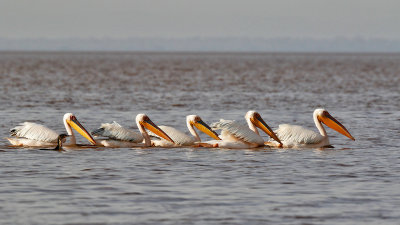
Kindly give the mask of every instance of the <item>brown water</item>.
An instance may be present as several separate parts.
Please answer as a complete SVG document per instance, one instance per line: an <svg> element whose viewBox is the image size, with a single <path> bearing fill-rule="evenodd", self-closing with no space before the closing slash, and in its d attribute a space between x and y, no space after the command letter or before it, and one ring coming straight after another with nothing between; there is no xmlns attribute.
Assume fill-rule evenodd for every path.
<svg viewBox="0 0 400 225"><path fill-rule="evenodd" d="M26 120L44 124L60 132L64 129L61 121L64 113L72 111L89 130L96 129L103 122L117 121L128 127L134 126L133 118L138 113L147 113L158 125L171 125L186 131L184 117L189 114L198 114L208 123L224 118L244 121L243 115L250 109L257 110L271 127L275 128L281 123L292 123L315 129L312 119L313 109L323 107L346 126L355 138L354 142L328 128L334 149L279 150L266 148L235 150L196 148L162 149L111 149L103 148L69 151L62 153L8 147L8 141L0 138L0 224L9 224L246 224L399 224L400 218L400 74L400 54L261 54L117 53L2 53L0 55L0 137L7 137L10 128ZM87 143L80 135L77 141Z"/></svg>

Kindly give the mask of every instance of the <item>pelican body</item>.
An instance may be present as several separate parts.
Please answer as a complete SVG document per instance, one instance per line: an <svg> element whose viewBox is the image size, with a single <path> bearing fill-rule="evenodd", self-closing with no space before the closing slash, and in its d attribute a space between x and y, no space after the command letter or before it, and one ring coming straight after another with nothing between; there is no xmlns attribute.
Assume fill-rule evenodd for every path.
<svg viewBox="0 0 400 225"><path fill-rule="evenodd" d="M10 131L11 136L15 136L15 138L7 138L13 146L35 147L48 146L57 146L59 138L59 134L55 131L45 126L36 123L28 122L24 122L13 128ZM89 133L80 123L77 119L74 114L70 113L66 113L63 118L64 125L69 137L70 137L70 142L66 145L76 145L76 139L72 128L82 135L84 137L93 145L97 144ZM61 139L65 141L65 138Z"/></svg>
<svg viewBox="0 0 400 225"><path fill-rule="evenodd" d="M248 126L243 125L235 121L229 120L220 119L220 121L212 124L211 127L215 129L219 129L222 130L220 135L221 141L212 141L201 143L201 146L208 147L231 148L253 148L257 147L264 146L264 141L258 132L257 127L262 130L279 143L281 143L279 139L272 130L261 117L259 113L254 111L248 111L245 116Z"/></svg>
<svg viewBox="0 0 400 225"><path fill-rule="evenodd" d="M283 147L288 148L316 148L330 146L329 138L325 129L322 125L322 123L354 141L356 140L343 125L333 117L329 113L326 109L316 109L313 114L313 118L316 126L320 133L319 134L311 130L309 130L300 126L285 124L281 124L275 132L283 144ZM266 144L274 147L277 143L270 139L271 142L267 142Z"/></svg>
<svg viewBox="0 0 400 225"><path fill-rule="evenodd" d="M144 114L138 114L136 117L136 124L140 132L140 133L135 132L125 128L115 122L110 124L111 123L105 123L101 125L101 127L91 133L96 137L104 138L97 140L99 144L106 147L112 147L116 148L121 147L148 147L152 146L152 141L151 143L150 137L145 128L156 134L160 137L170 142L174 142L165 132L152 122L148 116Z"/></svg>
<svg viewBox="0 0 400 225"><path fill-rule="evenodd" d="M168 142L164 140L153 140L153 144L156 146L166 147L189 146L193 146L197 143L201 141L200 137L194 128L195 127L216 140L221 140L215 132L197 115L188 115L186 118L186 124L188 129L192 136L190 136L172 127L168 126L158 126L175 141L174 143Z"/></svg>

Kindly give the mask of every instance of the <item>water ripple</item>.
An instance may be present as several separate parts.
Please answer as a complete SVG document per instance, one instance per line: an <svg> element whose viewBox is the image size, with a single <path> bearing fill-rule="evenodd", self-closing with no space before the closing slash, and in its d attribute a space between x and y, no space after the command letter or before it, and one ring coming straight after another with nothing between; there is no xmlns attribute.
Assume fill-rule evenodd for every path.
<svg viewBox="0 0 400 225"><path fill-rule="evenodd" d="M397 224L400 219L398 207L400 200L400 153L399 149L400 105L400 54L256 54L166 53L10 53L0 53L0 103L3 107L0 113L0 131L2 137L7 137L10 128L25 120L44 124L63 133L62 115L68 111L74 112L85 127L92 131L103 122L115 121L135 130L134 116L138 113L146 112L156 124L174 126L182 130L187 130L184 119L187 114L199 114L208 124L222 118L244 121L244 113L251 109L256 109L273 129L282 123L293 123L313 129L312 112L315 107L325 107L351 131L357 141L353 142L330 129L327 130L334 148L293 150L264 148L236 150L197 148L182 148L170 149L154 148L112 149L102 148L70 149L64 152L42 151L32 148L11 148L6 139L0 139L0 224L249 224ZM88 143L82 136L77 136L78 143ZM208 139L207 135L201 134L202 139Z"/></svg>

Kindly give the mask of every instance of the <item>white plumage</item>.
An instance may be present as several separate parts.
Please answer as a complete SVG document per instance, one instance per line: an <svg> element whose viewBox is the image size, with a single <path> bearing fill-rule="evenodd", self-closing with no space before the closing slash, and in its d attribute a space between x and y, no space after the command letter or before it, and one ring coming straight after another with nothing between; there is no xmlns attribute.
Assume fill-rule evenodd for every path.
<svg viewBox="0 0 400 225"><path fill-rule="evenodd" d="M161 130L158 126L153 123L147 115L143 114L138 114L136 117L136 124L140 132L140 134L129 130L123 127L116 122L103 124L96 130L92 132L93 135L107 138L108 139L98 140L98 143L106 147L150 147L152 144L149 136L145 128L152 132L156 133L163 138L168 140L172 142L172 139Z"/></svg>
<svg viewBox="0 0 400 225"><path fill-rule="evenodd" d="M294 125L285 124L281 124L278 129L274 131L280 140L287 146L295 146L308 145L320 143L323 141L324 137L320 134L308 129L306 129L300 126ZM271 137L270 141L274 141Z"/></svg>
<svg viewBox="0 0 400 225"><path fill-rule="evenodd" d="M188 135L174 128L169 126L164 126L162 125L158 127L161 128L175 143L170 142L163 139L157 140L153 140L156 146L171 147L175 145L178 146L188 146L192 145L196 142L195 138ZM150 132L148 133L152 136L160 137L159 136L153 133L154 132Z"/></svg>
<svg viewBox="0 0 400 225"><path fill-rule="evenodd" d="M234 141L235 138L241 141L249 143L253 143L259 145L263 145L264 141L262 137L251 130L248 126L244 125L232 120L228 120L220 119L221 120L212 124L211 125L211 129L212 128L216 130L222 130L221 137L221 139L225 140L229 141L228 140ZM232 140L232 136L233 136L233 140Z"/></svg>
<svg viewBox="0 0 400 225"><path fill-rule="evenodd" d="M30 122L24 122L15 127L10 130L11 136L15 136L15 138L8 138L10 143L15 146L50 146L58 144L58 139L59 135L57 132L42 125ZM92 144L95 144L95 141L77 119L74 114L70 113L65 113L63 119L64 125L70 140L68 145L76 146L76 139L72 128L74 129L84 137Z"/></svg>
<svg viewBox="0 0 400 225"><path fill-rule="evenodd" d="M319 133L304 128L300 126L285 124L281 124L275 132L278 137L281 141L284 147L289 148L301 148L305 147L310 148L316 148L328 146L330 145L329 138L325 129L322 124L322 123L353 140L355 140L343 125L329 114L327 110L323 109L315 109L313 115L313 119L316 126L319 131ZM271 140L266 145L276 146L278 142Z"/></svg>
<svg viewBox="0 0 400 225"><path fill-rule="evenodd" d="M15 127L10 130L12 136L40 141L42 142L57 143L58 138L59 134L55 131L45 126L38 124L30 122L24 122Z"/></svg>
<svg viewBox="0 0 400 225"><path fill-rule="evenodd" d="M159 126L174 142L174 143L164 140L153 140L153 146L167 147L190 146L196 146L201 141L200 137L196 131L195 127L199 130L206 134L215 139L220 140L217 134L213 131L211 129L198 115L187 115L186 118L186 124L191 136L184 133L172 127L168 126ZM160 135L155 135L153 131L152 135L157 137Z"/></svg>
<svg viewBox="0 0 400 225"><path fill-rule="evenodd" d="M143 141L143 136L139 133L132 131L121 126L121 125L114 121L113 123L104 123L96 130L92 132L93 135L99 137L99 136L104 137L106 137L114 140L118 140L138 143Z"/></svg>
<svg viewBox="0 0 400 225"><path fill-rule="evenodd" d="M265 145L263 138L259 134L257 127L261 129L271 137L281 144L280 140L276 136L272 130L265 122L261 117L259 113L255 111L249 111L245 114L245 118L248 126L236 122L236 121L220 119L220 121L212 124L211 127L214 129L221 129L222 131L220 137L222 140L211 141L198 144L201 146L208 147L235 148L253 148L263 146Z"/></svg>

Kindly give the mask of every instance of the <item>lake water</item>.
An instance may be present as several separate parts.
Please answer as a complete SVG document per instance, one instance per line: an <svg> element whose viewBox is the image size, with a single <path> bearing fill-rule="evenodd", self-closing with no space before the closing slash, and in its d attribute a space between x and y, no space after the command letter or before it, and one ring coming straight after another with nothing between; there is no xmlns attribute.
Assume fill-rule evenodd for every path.
<svg viewBox="0 0 400 225"><path fill-rule="evenodd" d="M400 224L400 54L256 54L234 53L230 54L200 53L47 53L1 52L0 60L0 224L279 224ZM186 132L185 115L198 114L209 124L222 118L244 121L244 114L249 110L257 110L272 129L283 123L297 124L316 130L312 117L313 109L323 106L347 128L355 138L355 142L327 128L334 149L314 149L290 150L264 148L233 150L198 148L179 148L171 149L155 148L113 149L101 148L70 150L61 153L34 149L8 147L9 129L24 121L34 121L63 133L62 115L72 111L88 130L94 130L103 122L116 121L135 130L134 117L139 113L146 113L157 125L171 125ZM89 143L78 135L78 143ZM204 134L202 140L209 140Z"/></svg>

